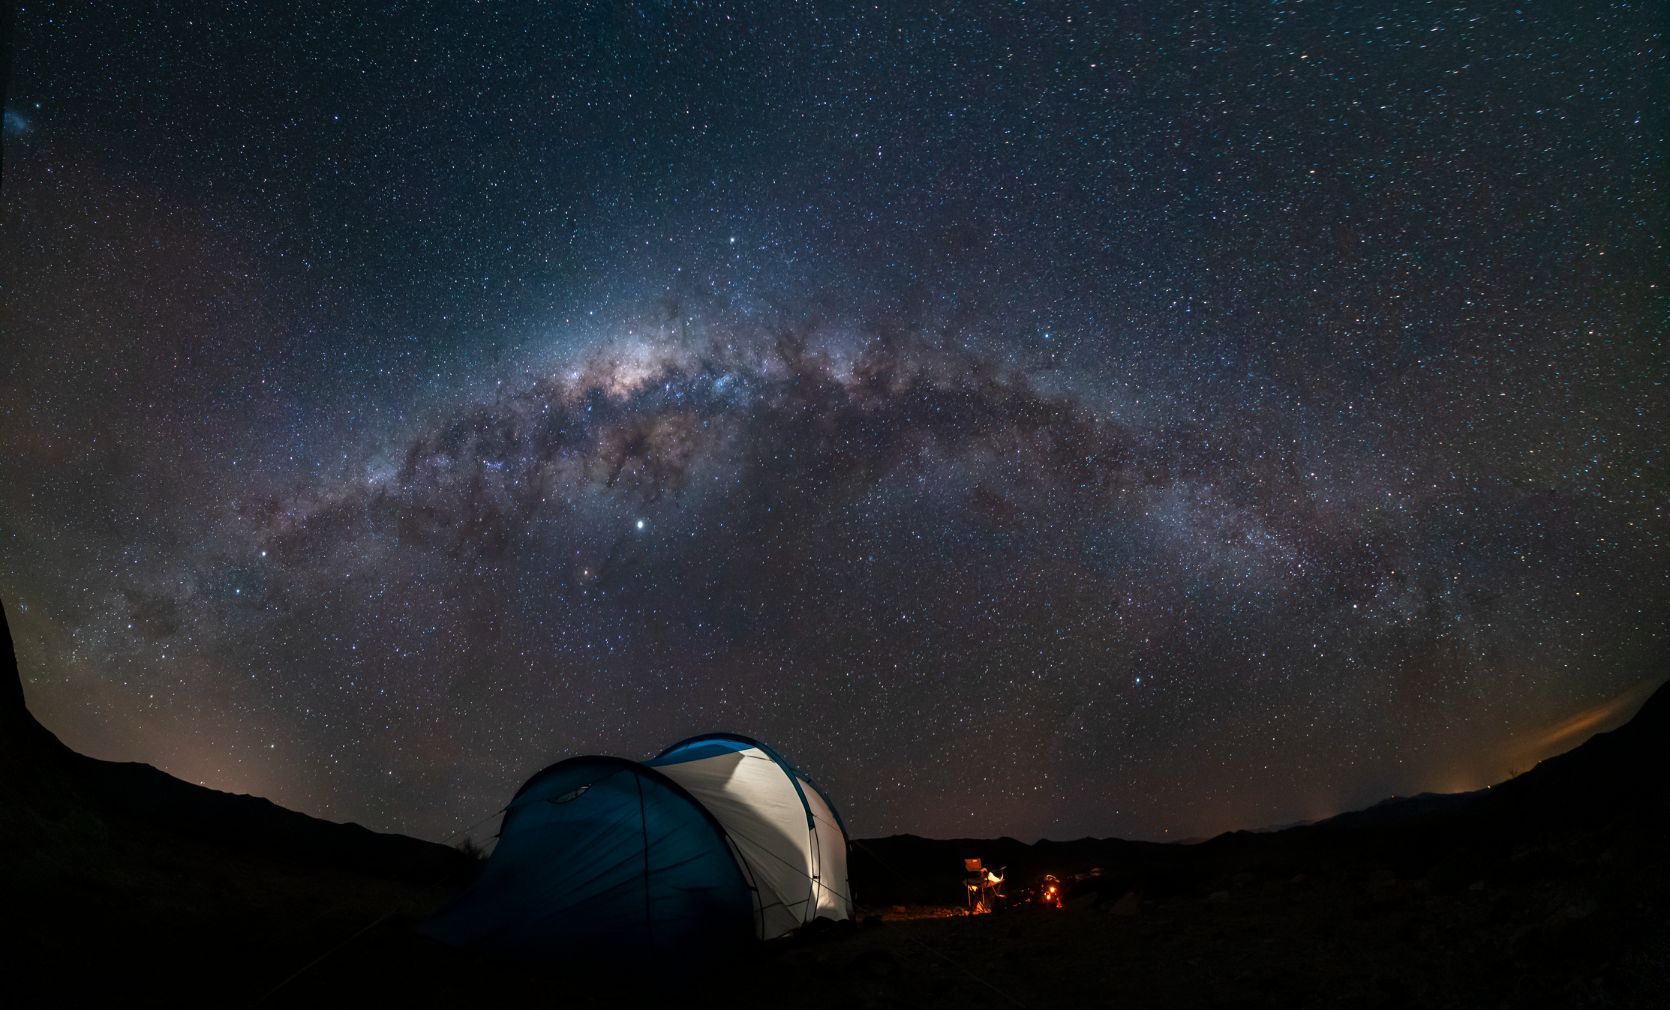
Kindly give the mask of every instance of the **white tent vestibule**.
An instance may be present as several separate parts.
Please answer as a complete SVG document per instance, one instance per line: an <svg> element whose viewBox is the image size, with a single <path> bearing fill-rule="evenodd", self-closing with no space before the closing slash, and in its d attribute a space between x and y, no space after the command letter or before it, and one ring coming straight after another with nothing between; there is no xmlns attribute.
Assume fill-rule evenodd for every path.
<svg viewBox="0 0 1670 1010"><path fill-rule="evenodd" d="M646 764L675 781L707 808L724 828L755 888L759 938L770 939L790 933L817 918L849 919L852 911L846 872L847 838L833 807L816 786L765 745L734 735L716 734L680 742Z"/></svg>

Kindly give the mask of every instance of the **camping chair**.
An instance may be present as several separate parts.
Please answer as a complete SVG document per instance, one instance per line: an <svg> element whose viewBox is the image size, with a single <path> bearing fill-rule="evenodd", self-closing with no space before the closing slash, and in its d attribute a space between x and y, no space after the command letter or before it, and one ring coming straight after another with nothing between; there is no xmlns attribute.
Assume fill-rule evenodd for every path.
<svg viewBox="0 0 1670 1010"><path fill-rule="evenodd" d="M964 880L966 906L965 914L974 915L979 905L983 888L985 872L980 858L964 858L965 872L969 874Z"/></svg>
<svg viewBox="0 0 1670 1010"><path fill-rule="evenodd" d="M1002 889L1006 867L994 872L984 867L981 858L964 858L965 871L971 875L964 879L966 905L966 914L981 914L995 911L997 902L1005 899Z"/></svg>

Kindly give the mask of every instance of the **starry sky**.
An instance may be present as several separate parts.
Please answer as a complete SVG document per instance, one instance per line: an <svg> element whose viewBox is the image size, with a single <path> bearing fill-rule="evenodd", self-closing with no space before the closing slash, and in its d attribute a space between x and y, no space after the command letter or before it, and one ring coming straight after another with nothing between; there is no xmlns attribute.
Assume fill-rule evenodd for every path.
<svg viewBox="0 0 1670 1010"><path fill-rule="evenodd" d="M1223 5L707 3L389 6L373 13L300 3L219 6L29 3L17 16L0 210L0 576L32 708L72 746L328 817L438 838L497 809L534 770L576 752L645 757L695 732L728 729L770 741L828 787L855 834L1183 837L1322 816L1398 793L1481 787L1624 717L1669 671L1666 479L1666 22L1654 4L1277 3Z"/></svg>

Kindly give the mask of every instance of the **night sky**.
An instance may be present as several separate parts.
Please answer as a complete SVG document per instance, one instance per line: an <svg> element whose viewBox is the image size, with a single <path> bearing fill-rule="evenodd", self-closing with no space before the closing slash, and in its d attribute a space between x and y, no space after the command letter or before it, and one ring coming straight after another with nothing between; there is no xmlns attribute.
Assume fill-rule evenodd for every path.
<svg viewBox="0 0 1670 1010"><path fill-rule="evenodd" d="M32 708L72 746L326 816L438 838L497 809L539 767L577 752L646 757L685 735L727 728L772 742L826 786L855 834L1183 837L1322 816L1398 793L1481 787L1620 719L1670 671L1666 363L1666 27L1662 6L1255 3L1227 6L800 4L396 5L377 15L286 2L158 15L148 5L31 3L18 16L0 212L0 576Z"/></svg>

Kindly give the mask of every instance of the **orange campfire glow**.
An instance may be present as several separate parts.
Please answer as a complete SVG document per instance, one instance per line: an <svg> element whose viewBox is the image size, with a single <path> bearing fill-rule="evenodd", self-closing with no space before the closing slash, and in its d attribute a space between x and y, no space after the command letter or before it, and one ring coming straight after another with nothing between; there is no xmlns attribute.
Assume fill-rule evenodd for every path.
<svg viewBox="0 0 1670 1010"><path fill-rule="evenodd" d="M1044 879L1044 884L1039 894L1038 903L1047 907L1062 908L1060 880L1052 874L1047 874Z"/></svg>

